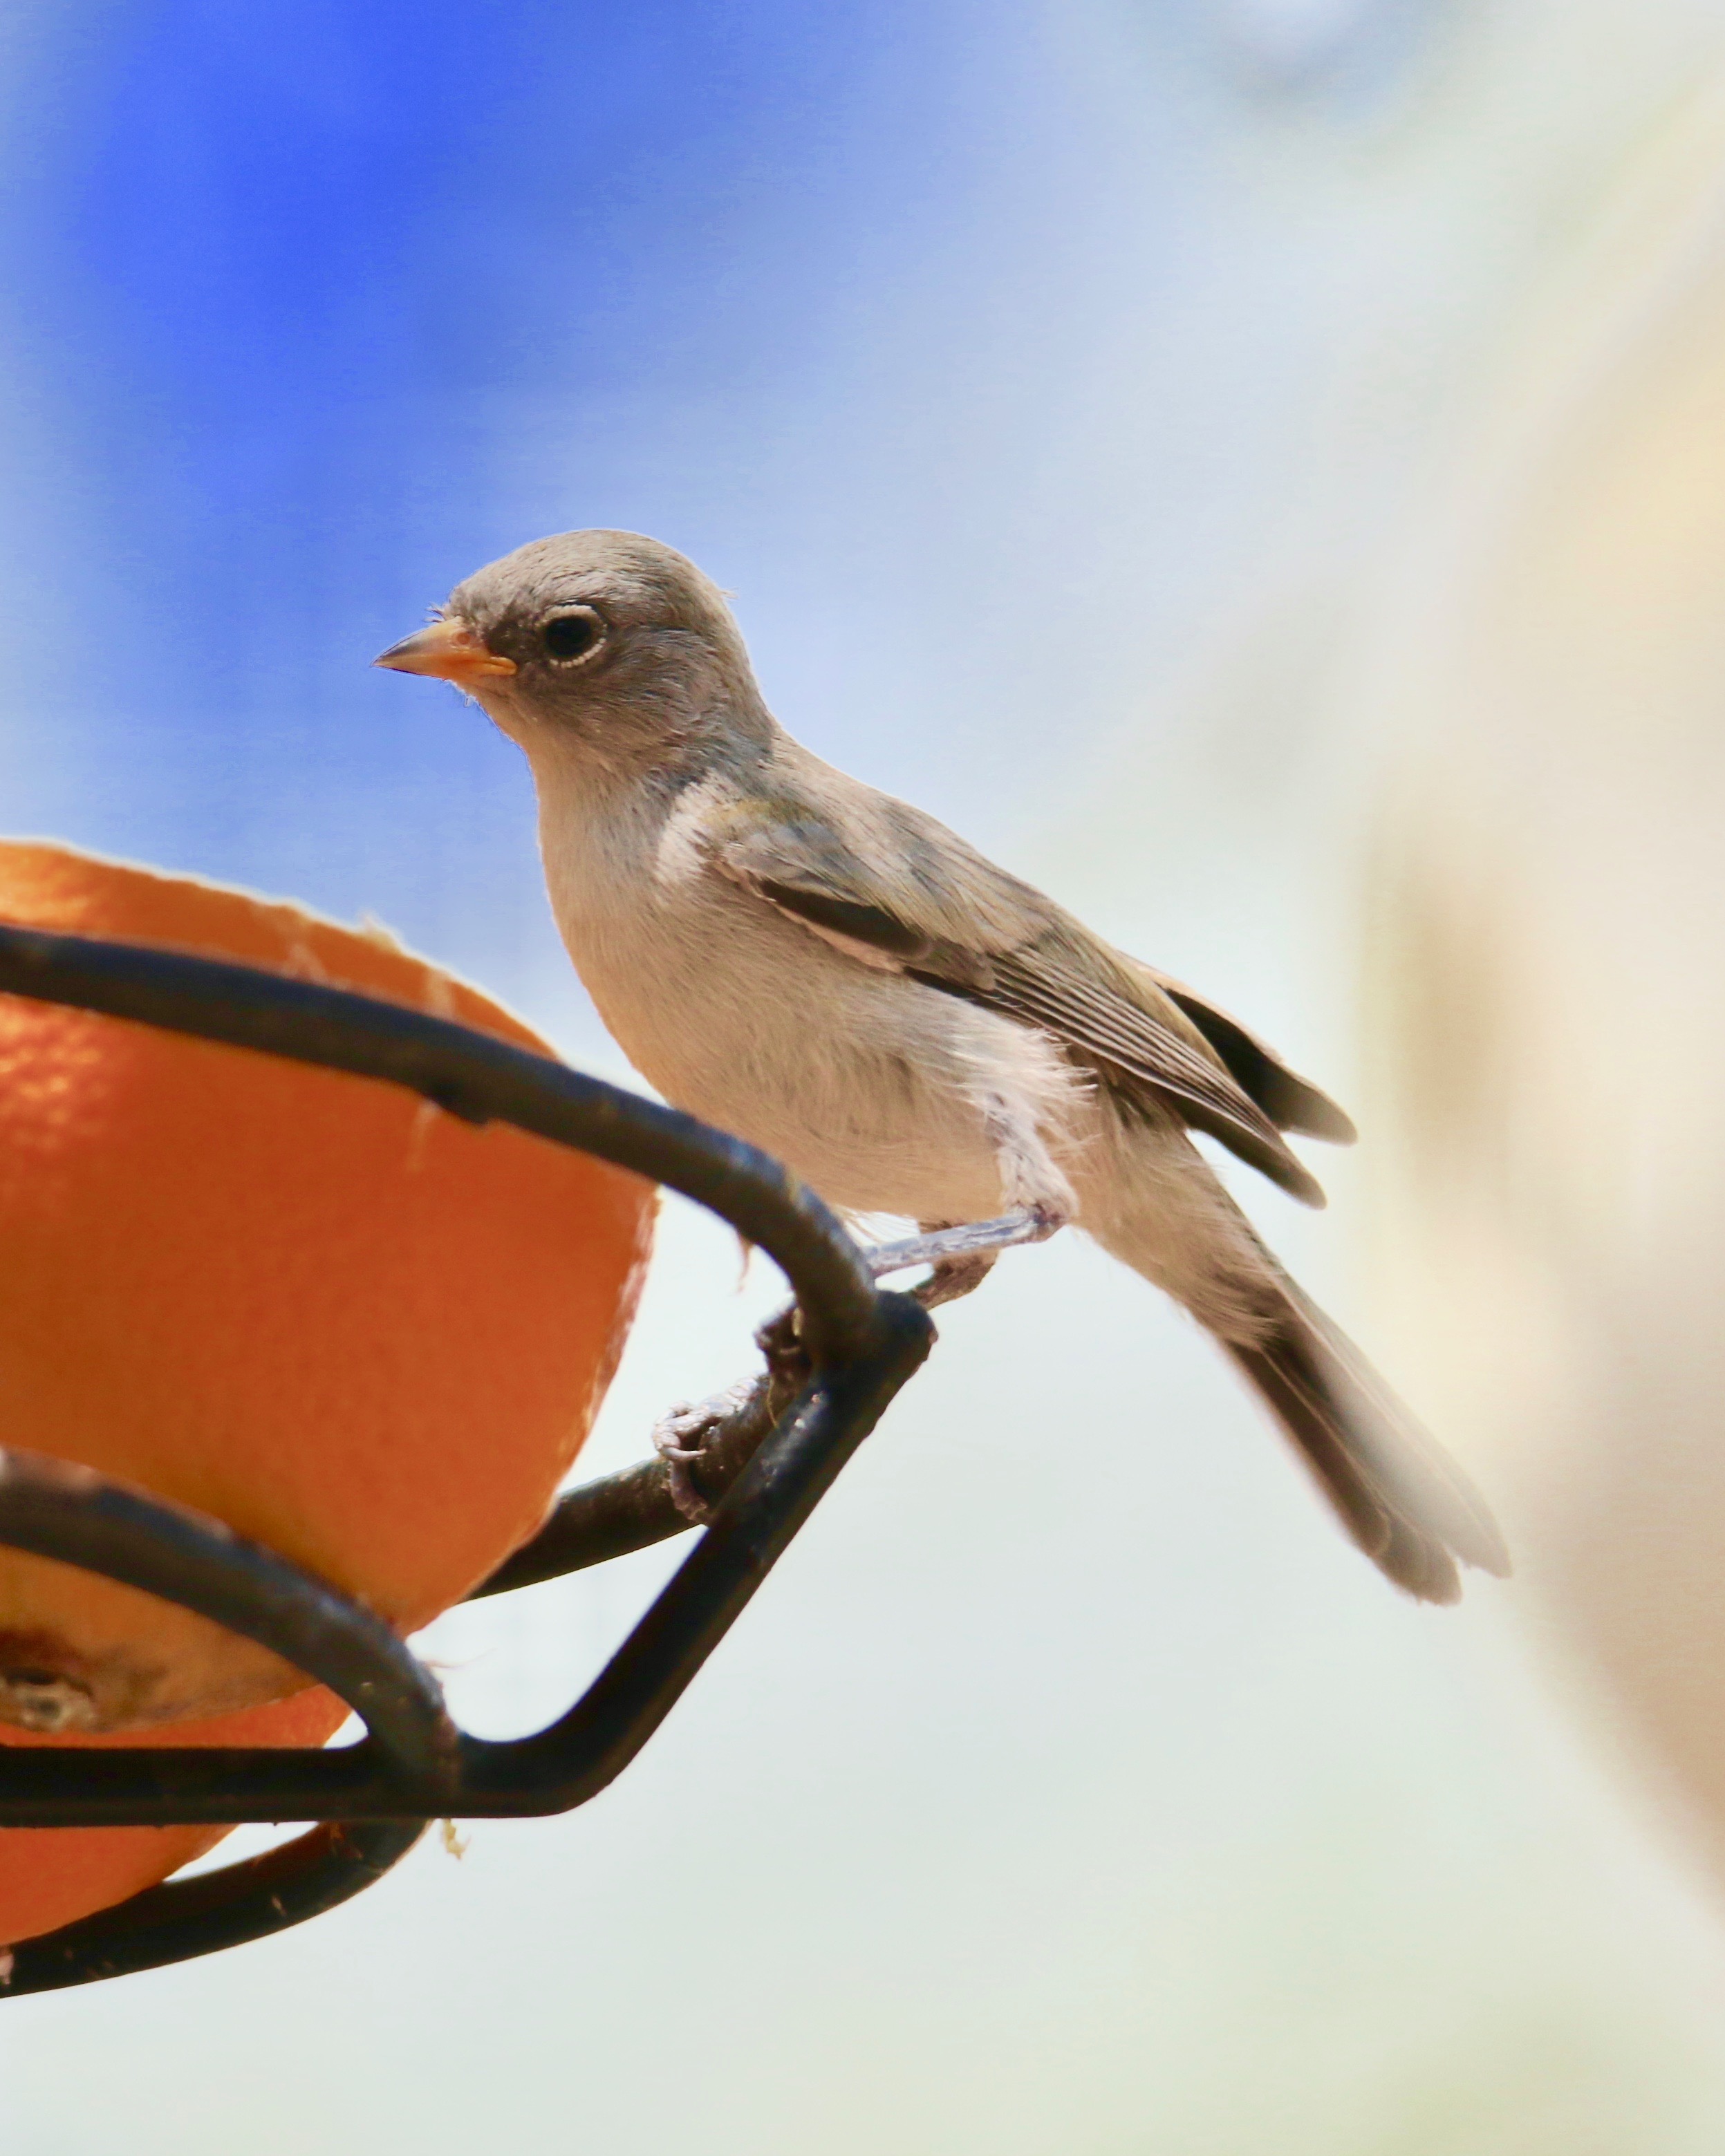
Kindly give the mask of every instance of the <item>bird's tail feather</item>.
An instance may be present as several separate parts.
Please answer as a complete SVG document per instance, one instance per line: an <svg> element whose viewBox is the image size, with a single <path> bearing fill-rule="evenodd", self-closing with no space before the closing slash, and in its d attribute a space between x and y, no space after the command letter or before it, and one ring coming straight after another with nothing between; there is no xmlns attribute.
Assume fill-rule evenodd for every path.
<svg viewBox="0 0 1725 2156"><path fill-rule="evenodd" d="M1260 1338L1223 1343L1286 1430L1353 1540L1394 1582L1420 1599L1450 1604L1460 1597L1457 1559L1502 1578L1510 1572L1509 1555L1488 1508L1470 1481L1399 1402L1343 1334L1285 1276L1283 1306Z"/></svg>

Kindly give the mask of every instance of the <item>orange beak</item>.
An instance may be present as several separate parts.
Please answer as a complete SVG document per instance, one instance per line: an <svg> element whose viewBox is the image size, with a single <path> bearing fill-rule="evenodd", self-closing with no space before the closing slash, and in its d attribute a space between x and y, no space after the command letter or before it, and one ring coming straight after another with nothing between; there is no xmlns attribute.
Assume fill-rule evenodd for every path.
<svg viewBox="0 0 1725 2156"><path fill-rule="evenodd" d="M449 619L438 620L388 648L372 662L376 665L413 674L445 679L463 685L482 677L513 675L518 670L514 660L493 652L473 630Z"/></svg>

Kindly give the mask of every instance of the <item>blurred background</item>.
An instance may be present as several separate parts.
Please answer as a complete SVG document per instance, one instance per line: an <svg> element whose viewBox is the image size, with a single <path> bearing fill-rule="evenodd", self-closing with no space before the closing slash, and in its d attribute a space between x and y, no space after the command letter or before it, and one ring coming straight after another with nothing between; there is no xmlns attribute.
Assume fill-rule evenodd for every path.
<svg viewBox="0 0 1725 2156"><path fill-rule="evenodd" d="M19 2156L555 2148L721 2156L1714 2156L1725 2143L1725 1666L1722 1074L1725 1055L1725 8L1714 0L896 0L367 4L367 0L15 0L0 18L0 824L378 917L513 1004L588 1067L626 1076L561 957L539 886L525 767L452 692L366 670L466 572L531 536L583 524L641 528L689 552L732 592L771 702L816 751L938 813L1125 944L1215 993L1361 1111L1358 1153L1325 1158L1327 1217L1245 1192L1266 1231L1475 1471L1509 1526L1519 1573L1445 1613L1405 1604L1346 1546L1219 1358L1139 1283L1073 1239L1004 1261L640 1763L592 1807L560 1821L478 1825L458 1862L434 1838L360 1904L230 1958L12 2006L0 2027L0 2138ZM661 1409L741 1374L773 1281L714 1225L671 1206L642 1322L584 1469L635 1458ZM427 1640L472 1726L503 1734L560 1707L674 1561L665 1551L442 1621Z"/></svg>

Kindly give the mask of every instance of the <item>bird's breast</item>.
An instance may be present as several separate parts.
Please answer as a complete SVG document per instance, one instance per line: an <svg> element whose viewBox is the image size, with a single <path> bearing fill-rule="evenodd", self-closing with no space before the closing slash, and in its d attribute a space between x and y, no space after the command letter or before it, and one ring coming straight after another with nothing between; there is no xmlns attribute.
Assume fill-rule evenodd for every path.
<svg viewBox="0 0 1725 2156"><path fill-rule="evenodd" d="M988 1015L897 975L858 965L701 864L667 875L657 856L554 861L547 848L547 882L566 947L606 1024L639 1072L669 1101L753 1142L787 1163L840 1209L957 1219L987 1213L998 1192L994 1162L972 1096L978 1045L968 1037Z"/></svg>

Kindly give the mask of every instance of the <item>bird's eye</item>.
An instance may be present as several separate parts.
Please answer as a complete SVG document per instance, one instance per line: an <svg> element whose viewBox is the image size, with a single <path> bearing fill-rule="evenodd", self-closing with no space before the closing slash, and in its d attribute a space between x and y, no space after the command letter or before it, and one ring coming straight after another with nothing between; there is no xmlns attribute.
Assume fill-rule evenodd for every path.
<svg viewBox="0 0 1725 2156"><path fill-rule="evenodd" d="M545 623L542 634L545 651L552 660L562 664L588 658L603 640L605 623L593 608L581 606L560 613Z"/></svg>

